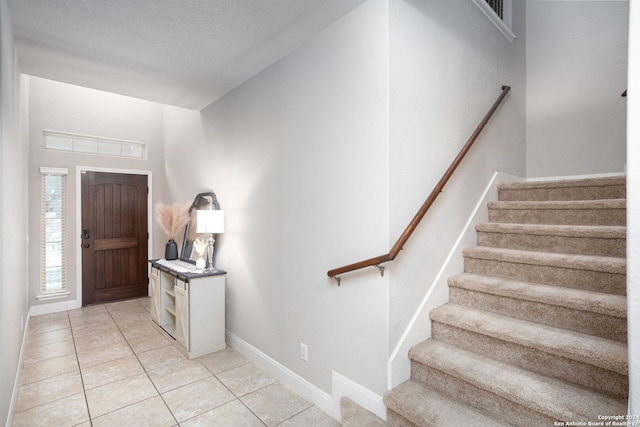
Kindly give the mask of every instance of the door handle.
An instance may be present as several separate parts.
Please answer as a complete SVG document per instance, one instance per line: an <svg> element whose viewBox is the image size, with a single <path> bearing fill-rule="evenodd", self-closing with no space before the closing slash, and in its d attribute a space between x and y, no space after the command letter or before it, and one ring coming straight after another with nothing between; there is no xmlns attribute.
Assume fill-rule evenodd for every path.
<svg viewBox="0 0 640 427"><path fill-rule="evenodd" d="M84 248L88 248L91 246L87 243L83 245Z"/></svg>
<svg viewBox="0 0 640 427"><path fill-rule="evenodd" d="M88 229L83 229L82 235L82 239L89 239L90 237L90 230Z"/></svg>

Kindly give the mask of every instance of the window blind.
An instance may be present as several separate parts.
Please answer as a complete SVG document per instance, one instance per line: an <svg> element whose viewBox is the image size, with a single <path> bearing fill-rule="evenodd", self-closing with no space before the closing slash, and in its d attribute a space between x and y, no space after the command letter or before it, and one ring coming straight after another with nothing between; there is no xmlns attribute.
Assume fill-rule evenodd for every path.
<svg viewBox="0 0 640 427"><path fill-rule="evenodd" d="M41 175L41 270L40 277L41 295L66 292L67 288L67 274L66 225L66 197L67 169L42 167L40 171Z"/></svg>

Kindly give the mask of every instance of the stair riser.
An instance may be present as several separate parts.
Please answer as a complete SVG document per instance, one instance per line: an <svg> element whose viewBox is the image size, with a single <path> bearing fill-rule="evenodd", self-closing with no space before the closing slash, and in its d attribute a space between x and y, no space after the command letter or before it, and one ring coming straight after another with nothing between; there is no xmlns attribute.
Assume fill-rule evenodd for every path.
<svg viewBox="0 0 640 427"><path fill-rule="evenodd" d="M391 391L387 413L388 425L402 427L434 425L477 425L478 413L517 426L551 426L556 421L597 421L598 414L622 413L626 410L629 386L626 342L627 338L626 301L626 179L618 176L590 179L564 180L553 182L507 183L498 185L499 201L487 203L489 223L477 225L477 247L463 249L465 274L449 278L449 304L430 311L431 338L413 347L409 352L412 380ZM465 422L443 422L444 414L459 414ZM475 416L465 413L473 408ZM454 400L457 406L448 406Z"/></svg>
<svg viewBox="0 0 640 427"><path fill-rule="evenodd" d="M387 408L387 426L390 427L421 427L410 422L400 415L393 411Z"/></svg>
<svg viewBox="0 0 640 427"><path fill-rule="evenodd" d="M579 200L623 199L626 198L626 189L624 184L619 185L586 187L541 188L529 189L499 189L499 199L503 201L556 201Z"/></svg>
<svg viewBox="0 0 640 427"><path fill-rule="evenodd" d="M474 291L462 288L449 286L449 302L456 304L543 324L614 340L627 343L627 324L626 319L618 317L533 301L526 300Z"/></svg>
<svg viewBox="0 0 640 427"><path fill-rule="evenodd" d="M569 237L563 236L486 232L480 231L477 234L477 242L479 246L484 246L509 249L526 250L553 253L622 257L626 257L626 240L614 238Z"/></svg>
<svg viewBox="0 0 640 427"><path fill-rule="evenodd" d="M474 427L513 427L512 425L469 407L469 406L438 392L431 387L426 387L416 381L409 380L386 394L383 400L387 408L387 425L408 426L466 426L472 421ZM362 427L371 427L367 424L357 424Z"/></svg>
<svg viewBox="0 0 640 427"><path fill-rule="evenodd" d="M527 264L465 257L464 264L464 272L529 282L561 286L621 295L626 295L626 275L599 271L585 270L558 267L545 265Z"/></svg>
<svg viewBox="0 0 640 427"><path fill-rule="evenodd" d="M614 226L626 226L626 209L507 209L495 207L489 207L489 222L523 224L542 224L565 225L591 225Z"/></svg>
<svg viewBox="0 0 640 427"><path fill-rule="evenodd" d="M550 353L542 349L529 347L506 341L493 337L434 321L432 325L432 338L448 342L462 348L544 375L562 380L609 396L618 399L626 399L628 392L628 378L618 373L582 362L568 359L562 356Z"/></svg>
<svg viewBox="0 0 640 427"><path fill-rule="evenodd" d="M554 419L525 407L514 402L441 371L422 364L412 363L411 370L411 376L414 380L438 390L451 397L517 426L552 426Z"/></svg>

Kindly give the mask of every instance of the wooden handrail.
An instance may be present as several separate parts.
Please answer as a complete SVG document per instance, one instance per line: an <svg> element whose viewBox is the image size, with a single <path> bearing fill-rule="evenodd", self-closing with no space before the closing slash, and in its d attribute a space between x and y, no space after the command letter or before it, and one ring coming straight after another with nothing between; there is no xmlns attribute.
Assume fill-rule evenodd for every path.
<svg viewBox="0 0 640 427"><path fill-rule="evenodd" d="M475 141L498 107L506 96L510 89L510 86L502 86L502 92L454 160L444 174L431 193L390 251L386 254L327 271L328 276L337 280L339 287L341 278L338 275L348 272L368 267L374 266L379 268L382 275L385 269L380 264L394 260L407 241L444 187Z"/></svg>

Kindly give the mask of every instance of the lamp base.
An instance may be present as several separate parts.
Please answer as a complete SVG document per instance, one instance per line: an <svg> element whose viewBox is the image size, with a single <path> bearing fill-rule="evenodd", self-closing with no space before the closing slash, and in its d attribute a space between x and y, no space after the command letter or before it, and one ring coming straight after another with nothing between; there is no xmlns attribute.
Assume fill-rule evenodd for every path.
<svg viewBox="0 0 640 427"><path fill-rule="evenodd" d="M215 240L212 233L209 237L207 243L208 243L207 248L207 253L208 263L206 268L205 271L210 272L214 271L215 270L213 266L213 258L214 246Z"/></svg>

